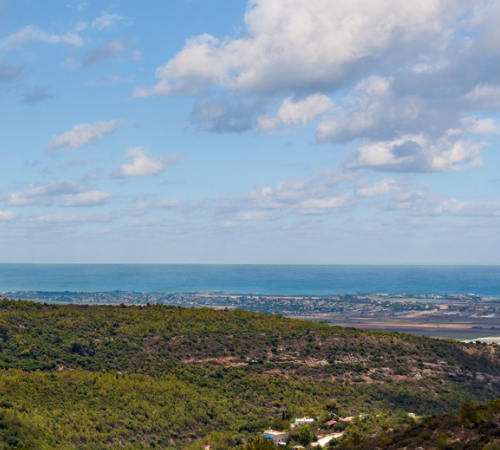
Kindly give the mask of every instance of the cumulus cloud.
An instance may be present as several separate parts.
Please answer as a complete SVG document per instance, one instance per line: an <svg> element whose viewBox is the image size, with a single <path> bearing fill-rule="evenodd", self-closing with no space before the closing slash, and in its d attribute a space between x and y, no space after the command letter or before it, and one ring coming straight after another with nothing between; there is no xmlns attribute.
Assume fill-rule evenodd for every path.
<svg viewBox="0 0 500 450"><path fill-rule="evenodd" d="M435 0L423 2L403 2L396 0L342 0L333 2L326 0L251 0L246 13L243 37L219 39L207 34L191 37L180 52L156 70L157 82L153 86L135 89L133 97L188 95L197 97L190 120L198 130L220 133L243 132L256 128L264 131L310 125L315 119L322 118L316 132L317 142L337 144L354 141L361 143L351 167L371 167L377 170L401 172L446 172L470 169L480 166L480 153L486 146L477 135L497 134L500 128L496 120L477 110L500 108L500 90L496 74L500 72L499 32L496 22L500 12L500 3L487 1ZM278 111L273 114L269 106L279 104Z"/></svg>
<svg viewBox="0 0 500 450"><path fill-rule="evenodd" d="M113 120L105 122L99 122L92 124L81 124L73 126L71 130L59 135L52 136L49 146L49 150L66 149L75 149L84 147L90 144L96 143L115 131L126 123L121 120Z"/></svg>
<svg viewBox="0 0 500 450"><path fill-rule="evenodd" d="M467 102L455 99L451 101L433 97L427 98L411 93L401 95L395 91L393 78L384 78L376 76L371 76L361 81L356 87L353 92L346 97L342 106L336 109L335 114L327 118L320 123L317 130L317 137L319 142L331 142L335 143L344 142L360 139L385 140L411 133L425 133L430 136L438 137L450 128L464 133L469 132L480 134L497 134L499 127L495 119L471 117L464 116L468 106Z"/></svg>
<svg viewBox="0 0 500 450"><path fill-rule="evenodd" d="M394 79L378 77L369 77L358 84L353 92L345 100L342 106L336 109L335 114L320 123L317 130L318 141L337 143L358 140L365 141L358 150L354 160L347 167L370 167L376 170L400 172L450 172L476 168L481 165L480 153L486 147L487 143L462 138L466 133L484 135L500 133L500 127L496 119L465 116L465 103L458 101L448 102L433 98L422 98L416 95L399 95L394 92Z"/></svg>
<svg viewBox="0 0 500 450"><path fill-rule="evenodd" d="M361 81L345 99L341 107L337 108L334 115L327 118L320 123L317 130L317 138L319 142L330 142L335 143L346 142L358 139L385 140L397 138L405 134L424 133L432 137L438 137L451 128L463 128L462 115L465 109L464 105L460 105L455 101L444 101L434 98L423 98L417 94L409 93L403 95L394 91L394 79L372 76Z"/></svg>
<svg viewBox="0 0 500 450"><path fill-rule="evenodd" d="M156 71L160 86L173 93L186 80L208 80L211 84L245 92L269 92L310 89L325 91L333 90L384 59L389 51L406 50L399 55L412 57L447 31L447 23L472 5L472 1L436 0L429 2L401 2L394 0L346 0L333 2L325 0L252 0L245 16L246 36L242 38L221 40L206 34L189 39L181 52Z"/></svg>
<svg viewBox="0 0 500 450"><path fill-rule="evenodd" d="M3 221L10 221L15 219L19 216L17 214L11 211L7 210L0 210L0 222Z"/></svg>
<svg viewBox="0 0 500 450"><path fill-rule="evenodd" d="M0 196L0 200L7 205L16 206L28 206L32 205L49 206L53 205L65 207L92 206L98 206L108 203L112 197L109 193L93 190L86 184L81 184L71 180L63 180L47 184L38 184L30 186L23 192L16 192Z"/></svg>
<svg viewBox="0 0 500 450"><path fill-rule="evenodd" d="M128 158L132 159L131 163L122 165L115 174L116 177L121 177L125 178L132 177L139 177L153 175L157 175L161 173L169 166L178 163L182 153L178 153L165 157L149 157L146 153L143 147L136 147L128 150L127 155Z"/></svg>
<svg viewBox="0 0 500 450"><path fill-rule="evenodd" d="M377 171L385 171L414 173L431 172L457 172L480 167L482 163L480 154L488 144L471 141L457 140L449 136L445 136L436 141L432 140L422 135L406 136L399 139L369 143L360 147L355 155L354 160L346 166L350 168L370 168Z"/></svg>
<svg viewBox="0 0 500 450"><path fill-rule="evenodd" d="M270 131L280 127L288 127L300 125L304 126L308 124L312 121L332 108L333 104L332 100L328 97L322 94L315 94L302 99L296 100L292 97L285 98L282 103L276 116L271 118L260 117L259 122L259 126L262 131Z"/></svg>
<svg viewBox="0 0 500 450"><path fill-rule="evenodd" d="M14 51L27 44L33 42L39 42L51 44L66 44L74 46L81 46L83 43L83 39L78 35L76 33L70 32L62 34L53 34L34 26L26 26L18 31L7 36L0 40L0 50L5 51Z"/></svg>

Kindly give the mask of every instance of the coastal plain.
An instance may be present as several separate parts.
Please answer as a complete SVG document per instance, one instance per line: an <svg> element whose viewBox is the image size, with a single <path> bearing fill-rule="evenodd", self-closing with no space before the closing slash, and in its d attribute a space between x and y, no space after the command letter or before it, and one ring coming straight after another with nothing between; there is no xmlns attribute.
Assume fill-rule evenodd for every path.
<svg viewBox="0 0 500 450"><path fill-rule="evenodd" d="M214 309L238 309L269 314L278 314L288 317L365 330L388 331L462 340L480 340L487 339L490 343L500 339L500 298L479 296L474 294L459 295L455 294L443 295L439 294L345 294L325 296L285 296L244 294L231 294L220 292L147 293L122 291L100 292L67 292L21 291L0 293L3 297L17 298L39 302L59 304L89 304L114 305L119 304L134 305L157 304L190 307L206 307Z"/></svg>

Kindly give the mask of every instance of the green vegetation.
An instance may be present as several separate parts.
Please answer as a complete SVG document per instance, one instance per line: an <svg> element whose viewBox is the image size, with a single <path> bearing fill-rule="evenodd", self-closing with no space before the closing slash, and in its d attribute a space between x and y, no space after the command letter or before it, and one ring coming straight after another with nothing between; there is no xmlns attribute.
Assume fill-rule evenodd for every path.
<svg viewBox="0 0 500 450"><path fill-rule="evenodd" d="M314 439L314 434L310 426L306 424L306 425L301 426L297 434L297 441L304 446L306 446L310 444Z"/></svg>
<svg viewBox="0 0 500 450"><path fill-rule="evenodd" d="M485 404L477 405L465 402L458 414L449 414L429 417L414 425L400 428L396 431L387 432L369 440L361 441L354 445L345 440L338 446L338 450L370 450L376 448L383 450L415 449L420 447L429 450L500 450L500 400L495 400Z"/></svg>
<svg viewBox="0 0 500 450"><path fill-rule="evenodd" d="M57 306L18 301L0 300L0 449L150 449L181 448L223 450L245 445L266 428L287 426L291 417L300 417L311 409L324 421L332 414L364 415L347 433L357 442L359 433L364 434L408 420L408 412L425 415L455 410L465 401L487 401L497 396L500 388L500 351L494 346L466 344L391 333L360 331L238 310L228 311L160 306Z"/></svg>

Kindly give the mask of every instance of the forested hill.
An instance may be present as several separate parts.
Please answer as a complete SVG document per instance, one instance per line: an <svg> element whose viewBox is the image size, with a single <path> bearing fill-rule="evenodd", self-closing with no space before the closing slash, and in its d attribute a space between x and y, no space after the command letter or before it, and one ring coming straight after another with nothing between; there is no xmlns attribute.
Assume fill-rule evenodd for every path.
<svg viewBox="0 0 500 450"><path fill-rule="evenodd" d="M500 400L495 400L485 404L475 405L467 402L463 404L458 413L434 416L426 418L416 424L399 428L379 435L369 440L358 442L346 442L346 445L340 445L338 450L371 450L376 448L380 450L414 450L418 449L427 450L500 450Z"/></svg>
<svg viewBox="0 0 500 450"><path fill-rule="evenodd" d="M360 331L238 310L187 309L157 305L134 307L44 305L21 301L0 300L0 442L9 442L10 447L99 449L103 448L177 448L190 446L200 438L213 439L213 432L224 432L224 437L210 443L213 449L222 449L250 438L268 426L286 426L278 421L282 410L297 416L314 407L321 416L326 402L337 401L344 414L368 416L366 431L381 417L394 422L412 413L425 415L457 409L464 400L483 401L491 399L500 392L500 350L495 346L468 344L389 333Z"/></svg>

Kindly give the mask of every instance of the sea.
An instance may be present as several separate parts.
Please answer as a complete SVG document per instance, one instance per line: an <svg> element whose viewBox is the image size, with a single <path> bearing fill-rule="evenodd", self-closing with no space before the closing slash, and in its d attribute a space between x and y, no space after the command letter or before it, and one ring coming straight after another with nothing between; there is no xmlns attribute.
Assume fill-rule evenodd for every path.
<svg viewBox="0 0 500 450"><path fill-rule="evenodd" d="M474 294L486 297L500 297L500 266L362 265L203 265L163 264L0 264L0 292L26 291L67 292L107 292L111 291L156 292L218 292L240 294L283 295L326 295L366 293L411 294Z"/></svg>

